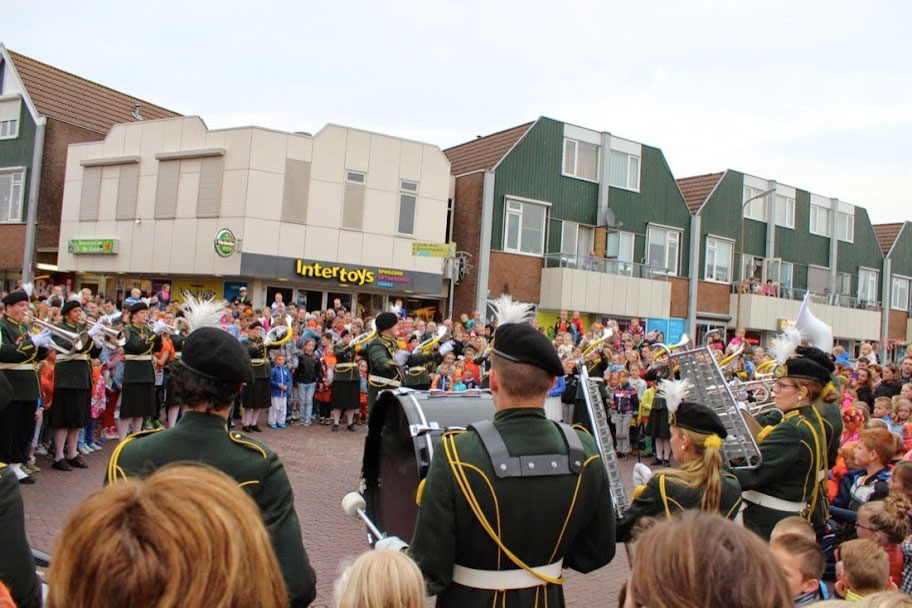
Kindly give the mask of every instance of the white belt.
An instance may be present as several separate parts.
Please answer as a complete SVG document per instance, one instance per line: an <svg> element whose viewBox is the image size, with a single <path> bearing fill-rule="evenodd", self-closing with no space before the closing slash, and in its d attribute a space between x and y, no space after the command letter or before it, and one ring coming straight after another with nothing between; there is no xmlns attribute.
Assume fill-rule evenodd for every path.
<svg viewBox="0 0 912 608"><path fill-rule="evenodd" d="M335 369L338 372L348 372L357 367L356 363L345 362L336 364Z"/></svg>
<svg viewBox="0 0 912 608"><path fill-rule="evenodd" d="M827 477L827 471L822 469L818 471L818 475L817 476L818 482L823 482Z"/></svg>
<svg viewBox="0 0 912 608"><path fill-rule="evenodd" d="M534 574L524 569L498 570L500 571L474 569L455 564L453 571L452 581L461 585L477 589L500 590L520 589L541 586L549 583ZM553 579L557 579L561 577L563 558L556 562L548 565L532 568L535 572Z"/></svg>
<svg viewBox="0 0 912 608"><path fill-rule="evenodd" d="M91 357L87 354L70 354L68 355L58 355L56 362L64 362L73 361L77 360L90 361Z"/></svg>
<svg viewBox="0 0 912 608"><path fill-rule="evenodd" d="M261 365L265 364L266 360L267 359L262 358L258 358L256 359L251 359L251 364L254 365Z"/></svg>
<svg viewBox="0 0 912 608"><path fill-rule="evenodd" d="M368 380L373 383L383 385L381 386L397 387L401 387L401 382L397 380L391 379L384 377L371 374L368 376Z"/></svg>
<svg viewBox="0 0 912 608"><path fill-rule="evenodd" d="M151 361L152 357L150 354L138 355L132 355L128 354L124 356L124 361Z"/></svg>
<svg viewBox="0 0 912 608"><path fill-rule="evenodd" d="M779 511L791 513L800 513L809 507L806 502L797 502L789 501L775 497L753 490L742 491L742 498L746 501L752 504Z"/></svg>
<svg viewBox="0 0 912 608"><path fill-rule="evenodd" d="M30 363L10 363L6 364L0 364L0 370L7 371L17 371L24 370L35 371L37 368L36 364Z"/></svg>

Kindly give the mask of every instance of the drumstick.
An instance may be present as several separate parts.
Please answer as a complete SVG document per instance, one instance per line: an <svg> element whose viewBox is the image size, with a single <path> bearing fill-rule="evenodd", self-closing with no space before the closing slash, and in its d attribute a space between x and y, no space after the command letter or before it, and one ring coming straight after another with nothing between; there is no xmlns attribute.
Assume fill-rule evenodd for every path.
<svg viewBox="0 0 912 608"><path fill-rule="evenodd" d="M386 535L382 533L365 513L366 503L363 497L357 492L350 492L343 497L342 502L342 508L349 516L356 517L360 517L364 522L370 531L378 540L384 538Z"/></svg>

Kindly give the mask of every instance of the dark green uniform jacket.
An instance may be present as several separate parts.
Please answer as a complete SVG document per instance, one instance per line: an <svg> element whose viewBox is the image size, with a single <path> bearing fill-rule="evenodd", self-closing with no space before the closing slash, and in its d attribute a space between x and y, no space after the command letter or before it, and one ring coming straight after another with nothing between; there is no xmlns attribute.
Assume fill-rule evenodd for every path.
<svg viewBox="0 0 912 608"><path fill-rule="evenodd" d="M354 347L339 344L334 347L334 351L337 361L334 371L333 382L360 382L361 375L355 362L355 352Z"/></svg>
<svg viewBox="0 0 912 608"><path fill-rule="evenodd" d="M380 335L368 344L366 352L369 372L368 383L368 409L372 410L379 392L387 388L395 388L403 384L405 378L402 369L397 363L394 358L395 353L401 349L396 339ZM437 364L442 358L437 350L429 354L412 353L406 362L406 366L420 366L426 364Z"/></svg>
<svg viewBox="0 0 912 608"><path fill-rule="evenodd" d="M293 493L284 468L276 454L263 444L240 433L227 431L225 420L218 415L189 411L181 419L174 428L131 435L114 450L108 465L106 484L129 477L147 475L157 469L174 462L201 462L220 470L234 478L259 506L269 533L294 607L308 606L315 596L315 573L310 565L302 541L301 529L295 509Z"/></svg>
<svg viewBox="0 0 912 608"><path fill-rule="evenodd" d="M690 488L676 482L674 476L667 476L661 472L657 472L651 477L618 523L617 538L619 542L630 542L634 526L642 517L659 516L670 517L676 513L691 509L700 509L700 504L703 494L703 488ZM741 487L735 476L724 470L721 475L722 487L720 502L720 514L733 520L738 514L742 501L741 496Z"/></svg>
<svg viewBox="0 0 912 608"><path fill-rule="evenodd" d="M131 324L127 328L127 340L123 348L124 355L123 383L154 384L155 380L154 367L151 358L152 353L160 351L162 344L161 337L157 335L146 325Z"/></svg>
<svg viewBox="0 0 912 608"><path fill-rule="evenodd" d="M54 388L90 390L92 386L92 374L91 359L97 357L101 351L95 344L90 338L80 351L71 355L59 354L54 367ZM79 334L86 329L83 324L75 325L64 322L56 326L66 331ZM60 338L55 336L54 341L62 347L70 347L69 343Z"/></svg>
<svg viewBox="0 0 912 608"><path fill-rule="evenodd" d="M454 436L459 461L477 468L465 467L466 476L481 509L506 548L531 568L545 566L563 558L563 566L585 573L603 566L613 559L615 549L615 516L609 492L609 481L593 438L583 431L578 431L586 457L583 473L532 477L497 478L488 454L478 434L472 430ZM413 539L409 551L423 572L431 595L437 595L437 605L442 607L497 606L563 606L563 586L551 584L502 592L467 587L452 582L454 565L483 570L514 570L518 568L483 529L459 487L442 444L438 442L422 495ZM566 444L558 427L546 419L541 406L500 411L493 420L511 456L555 454L567 454Z"/></svg>
<svg viewBox="0 0 912 608"><path fill-rule="evenodd" d="M2 372L12 387L15 401L36 401L40 398L39 383L37 372L37 362L44 359L48 355L48 350L44 348L38 348L28 339L27 324L17 322L6 315L0 318L0 368L34 364L28 369L3 369Z"/></svg>
<svg viewBox="0 0 912 608"><path fill-rule="evenodd" d="M0 548L0 579L10 590L12 598L19 608L39 608L41 604L41 587L25 532L24 509L18 481L14 473L6 464L0 463Z"/></svg>
<svg viewBox="0 0 912 608"><path fill-rule="evenodd" d="M824 439L820 437L819 427L805 416L802 411L810 408L788 411L759 444L763 463L755 470L739 469L732 471L741 484L743 490L754 490L769 496L794 503L805 503L805 509L801 512L794 510L790 512L766 507L753 503L745 496L747 506L743 514L745 525L767 539L776 523L789 516L800 515L810 518L809 504L814 500L826 502L826 494L820 495L820 485L818 481L818 472L824 465L820 454L825 454Z"/></svg>
<svg viewBox="0 0 912 608"><path fill-rule="evenodd" d="M247 339L246 347L253 366L255 380L258 379L269 379L271 374L271 366L267 352L267 348L262 337L252 338Z"/></svg>

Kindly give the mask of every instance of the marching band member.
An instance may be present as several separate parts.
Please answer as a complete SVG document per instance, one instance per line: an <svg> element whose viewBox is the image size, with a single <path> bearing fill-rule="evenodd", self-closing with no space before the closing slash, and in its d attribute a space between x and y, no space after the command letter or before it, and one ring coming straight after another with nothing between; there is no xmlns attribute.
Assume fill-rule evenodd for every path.
<svg viewBox="0 0 912 608"><path fill-rule="evenodd" d="M333 347L336 358L331 387L331 400L332 432L339 431L339 424L342 411L345 410L347 431L356 431L353 421L355 412L360 409L360 374L355 357L355 349L351 345L352 336L349 330L342 330L341 341Z"/></svg>
<svg viewBox="0 0 912 608"><path fill-rule="evenodd" d="M34 432L37 404L40 394L37 363L47 357L48 351L53 341L49 332L44 330L38 334L30 334L26 320L29 296L26 291L16 290L4 297L5 313L0 320L0 371L12 387L14 399L4 408L0 408L0 462L7 462L21 484L35 483L35 478L22 469L23 464L27 463L29 446Z"/></svg>
<svg viewBox="0 0 912 608"><path fill-rule="evenodd" d="M269 409L271 401L271 387L270 383L271 367L264 339L262 335L263 325L259 320L255 320L248 326L247 343L247 350L254 372L254 381L247 386L246 399L242 422L242 431L247 432L262 432L256 424L261 410Z"/></svg>
<svg viewBox="0 0 912 608"><path fill-rule="evenodd" d="M55 454L53 469L71 472L73 468L88 468L77 451L77 442L79 430L85 427L90 417L90 401L92 385L92 359L97 357L101 351L100 345L91 339L77 351L67 354L58 354L54 369L53 406L50 410L48 423L54 434ZM78 301L70 300L63 305L61 312L63 321L56 326L72 334L81 334L85 329L82 310ZM62 347L68 347L72 345L55 335L54 340ZM87 437L86 442L91 443L93 438Z"/></svg>
<svg viewBox="0 0 912 608"><path fill-rule="evenodd" d="M173 428L147 431L132 435L116 447L109 460L105 482L111 484L123 479L145 475L174 462L199 462L216 468L232 477L251 497L260 509L287 586L291 607L308 606L315 596L315 575L304 549L299 521L295 510L293 493L283 465L276 454L265 445L240 433L227 431L227 421L234 401L244 383L249 386L254 383L254 371L246 348L230 334L216 327L221 313L221 303L205 301L197 311L191 306L186 315L190 332L183 343L182 357L173 364L175 398L186 408L186 413Z"/></svg>
<svg viewBox="0 0 912 608"><path fill-rule="evenodd" d="M156 414L157 406L155 398L155 374L152 362L152 353L160 351L162 345L161 334L165 326L163 321L156 321L152 329L146 324L148 309L146 302L140 301L130 305L130 324L127 328L127 340L123 348L124 353L123 386L121 398L120 417L118 424L120 442L124 440L131 426L134 433L142 430L142 421L144 417L151 417Z"/></svg>
<svg viewBox="0 0 912 608"><path fill-rule="evenodd" d="M659 391L664 399L669 413L672 453L681 468L661 471L651 475L646 483L636 488L633 502L618 524L617 541L628 542L636 521L645 516L664 515L669 518L675 513L689 509L697 509L721 514L730 519L735 519L741 504L741 487L736 478L723 468L722 441L728 434L718 415L708 407L699 403L683 400L690 386L688 381L662 380ZM635 474L640 467L648 470L644 465L636 465Z"/></svg>
<svg viewBox="0 0 912 608"><path fill-rule="evenodd" d="M768 540L774 525L780 520L793 515L800 515L810 521L820 502L826 502L826 493L820 482L821 472L825 475L827 461L826 452L826 438L821 427L816 421L812 405L820 396L824 386L830 380L830 371L811 358L803 356L793 357L801 339L800 332L791 328L776 338L770 348L779 363L774 372L777 378L773 388L775 406L782 414L781 420L774 426L767 426L760 433L758 439L762 459L760 467L752 470L740 469L733 471L744 491L742 495L746 507L743 512L744 524Z"/></svg>
<svg viewBox="0 0 912 608"><path fill-rule="evenodd" d="M419 489L420 503L413 540L408 552L423 571L430 595L436 595L438 607L489 606L563 606L562 570L565 566L586 573L607 564L615 554L615 516L609 491L609 480L593 438L586 433L545 419L543 402L554 377L564 372L551 342L528 323L531 309L504 296L496 304L500 323L495 331L490 384L496 409L495 419L471 425L467 431L446 432L433 457L423 490ZM379 548L401 548L405 544L393 536L377 542Z"/></svg>

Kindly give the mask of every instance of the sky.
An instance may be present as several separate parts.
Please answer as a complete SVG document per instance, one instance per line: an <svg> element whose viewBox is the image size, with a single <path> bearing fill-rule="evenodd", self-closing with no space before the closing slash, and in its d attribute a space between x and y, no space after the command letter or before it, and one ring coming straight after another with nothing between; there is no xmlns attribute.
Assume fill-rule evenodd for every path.
<svg viewBox="0 0 912 608"><path fill-rule="evenodd" d="M444 148L529 121L543 115L661 148L676 178L733 169L866 207L874 223L912 220L912 195L906 185L912 172L912 1L841 2L590 1L332 2L243 2L198 0L142 2L4 0L0 12L0 40L10 49L182 113L200 115L211 129L252 125L313 133L329 122L434 143Z"/></svg>

